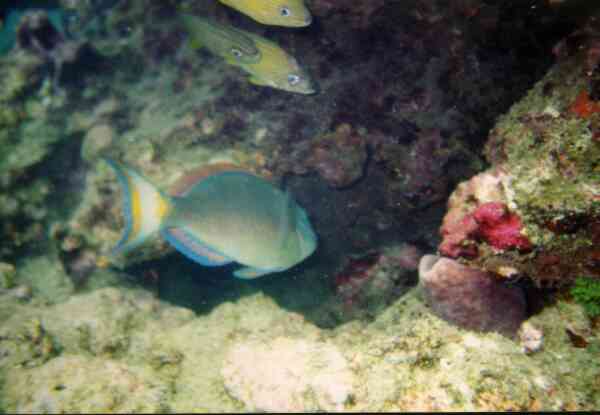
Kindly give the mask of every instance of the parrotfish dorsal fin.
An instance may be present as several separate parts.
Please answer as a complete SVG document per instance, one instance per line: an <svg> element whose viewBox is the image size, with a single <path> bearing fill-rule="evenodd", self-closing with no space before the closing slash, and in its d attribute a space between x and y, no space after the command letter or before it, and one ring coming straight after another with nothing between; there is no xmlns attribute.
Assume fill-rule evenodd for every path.
<svg viewBox="0 0 600 415"><path fill-rule="evenodd" d="M195 185L202 180L208 177L219 173L235 171L242 172L249 174L253 174L252 172L242 167L228 163L217 163L215 164L207 165L191 170L178 179L170 188L169 193L170 195L179 197L183 196Z"/></svg>

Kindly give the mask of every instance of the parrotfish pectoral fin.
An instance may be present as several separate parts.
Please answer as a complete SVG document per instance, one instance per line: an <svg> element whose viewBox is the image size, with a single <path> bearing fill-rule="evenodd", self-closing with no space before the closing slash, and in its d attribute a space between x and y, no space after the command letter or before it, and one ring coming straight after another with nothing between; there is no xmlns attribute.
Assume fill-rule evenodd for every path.
<svg viewBox="0 0 600 415"><path fill-rule="evenodd" d="M128 251L139 245L152 234L160 229L163 219L167 214L171 205L169 198L156 189L150 182L134 170L126 167L108 158L103 159L114 169L123 190L123 208L125 219L125 230L121 239L113 250L112 255Z"/></svg>
<svg viewBox="0 0 600 415"><path fill-rule="evenodd" d="M249 280L257 278L271 273L283 271L285 269L260 269L249 267L245 267L235 271L233 273L236 278Z"/></svg>
<svg viewBox="0 0 600 415"><path fill-rule="evenodd" d="M220 266L232 262L230 259L210 248L193 236L190 232L185 230L185 228L168 228L161 231L162 235L171 245L188 258L204 266Z"/></svg>
<svg viewBox="0 0 600 415"><path fill-rule="evenodd" d="M296 220L295 215L295 210L292 201L291 195L286 191L282 199L281 203L281 207L279 229L279 233L277 241L277 246L281 247L285 242Z"/></svg>

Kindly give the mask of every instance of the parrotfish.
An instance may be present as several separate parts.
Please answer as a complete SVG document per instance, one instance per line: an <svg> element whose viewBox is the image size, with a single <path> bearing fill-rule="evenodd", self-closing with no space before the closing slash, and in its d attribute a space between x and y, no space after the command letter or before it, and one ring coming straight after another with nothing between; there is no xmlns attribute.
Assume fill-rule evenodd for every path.
<svg viewBox="0 0 600 415"><path fill-rule="evenodd" d="M247 15L258 22L266 25L270 25L292 27L302 27L310 25L312 21L312 17L303 0L219 0L220 2L237 10Z"/></svg>
<svg viewBox="0 0 600 415"><path fill-rule="evenodd" d="M127 252L140 244L157 231L176 249L190 259L204 266L219 266L234 262L245 266L234 272L234 276L244 279L251 279L267 274L286 270L301 262L315 251L318 242L306 213L293 199L290 194L279 189L266 180L233 165L218 165L201 168L186 175L174 184L169 194L163 193L136 171L109 159L105 159L115 171L122 186L126 224L125 233L113 251L113 255Z"/></svg>
<svg viewBox="0 0 600 415"><path fill-rule="evenodd" d="M255 63L259 61L261 57L258 49L252 40L240 31L232 27L228 26L203 18L195 16L189 14L181 13L182 22L189 33L192 47L197 48L203 47L214 54L223 58L229 63L233 64L238 63Z"/></svg>
<svg viewBox="0 0 600 415"><path fill-rule="evenodd" d="M238 66L251 75L248 81L254 84L262 86L269 86L277 89L304 94L311 94L316 92L316 88L310 77L299 65L295 58L291 56L275 43L257 35L239 30L252 40L260 52L261 57L259 61L254 63L233 63Z"/></svg>

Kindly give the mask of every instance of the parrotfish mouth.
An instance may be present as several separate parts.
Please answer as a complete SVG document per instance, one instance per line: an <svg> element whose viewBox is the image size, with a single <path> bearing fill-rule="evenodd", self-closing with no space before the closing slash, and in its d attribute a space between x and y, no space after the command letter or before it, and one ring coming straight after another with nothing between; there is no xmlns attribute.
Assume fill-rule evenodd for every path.
<svg viewBox="0 0 600 415"><path fill-rule="evenodd" d="M312 15L309 14L305 19L304 21L304 25L307 26L311 25L312 21L313 20Z"/></svg>

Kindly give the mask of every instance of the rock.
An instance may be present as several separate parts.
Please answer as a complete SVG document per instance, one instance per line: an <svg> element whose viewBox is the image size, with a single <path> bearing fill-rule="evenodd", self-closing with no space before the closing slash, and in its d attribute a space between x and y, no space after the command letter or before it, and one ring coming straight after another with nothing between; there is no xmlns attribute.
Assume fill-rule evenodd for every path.
<svg viewBox="0 0 600 415"><path fill-rule="evenodd" d="M11 289L14 285L14 281L16 273L15 267L11 264L3 262L0 262L0 289Z"/></svg>
<svg viewBox="0 0 600 415"><path fill-rule="evenodd" d="M10 402L3 402L9 412L28 413L104 412L165 412L164 400L168 393L168 387L155 378L149 370L139 367L129 366L117 361L66 355L55 358L43 366L27 371L19 371L9 375L8 389L12 392Z"/></svg>
<svg viewBox="0 0 600 415"><path fill-rule="evenodd" d="M110 147L113 142L115 135L114 129L109 124L99 124L92 127L86 134L83 143L81 151L82 158L85 160L90 161L97 157L105 150Z"/></svg>
<svg viewBox="0 0 600 415"><path fill-rule="evenodd" d="M353 377L342 354L332 345L320 342L316 342L280 337L267 344L255 342L242 343L233 347L226 358L222 372L227 392L246 405L246 410L255 411L297 412L318 410L331 411L344 411L344 405L351 397Z"/></svg>
<svg viewBox="0 0 600 415"><path fill-rule="evenodd" d="M478 331L495 331L508 336L514 336L526 316L526 304L524 295L520 288L503 284L495 279L491 274L481 270L465 266L452 259L429 255L425 255L421 260L419 266L419 275L420 283L424 293L426 303L430 306L433 312L441 318L463 328Z"/></svg>

